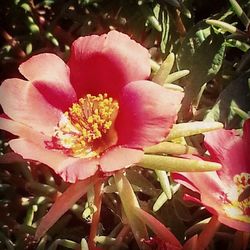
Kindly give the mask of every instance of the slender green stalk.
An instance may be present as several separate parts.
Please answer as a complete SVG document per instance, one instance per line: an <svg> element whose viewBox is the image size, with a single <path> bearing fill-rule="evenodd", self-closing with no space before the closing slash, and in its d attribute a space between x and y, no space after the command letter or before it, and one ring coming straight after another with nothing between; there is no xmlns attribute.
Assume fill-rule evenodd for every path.
<svg viewBox="0 0 250 250"><path fill-rule="evenodd" d="M229 0L229 2L230 2L234 12L235 12L235 13L239 18L245 27L247 28L250 22L250 21L246 14L236 0Z"/></svg>
<svg viewBox="0 0 250 250"><path fill-rule="evenodd" d="M161 185L162 189L166 195L168 199L171 199L172 197L172 193L170 184L168 176L166 172L161 170L155 170L155 172L158 178Z"/></svg>
<svg viewBox="0 0 250 250"><path fill-rule="evenodd" d="M145 155L146 154L167 154L174 155L191 154L197 154L198 152L196 149L196 148L189 146L165 141L155 145L148 147L144 148Z"/></svg>
<svg viewBox="0 0 250 250"><path fill-rule="evenodd" d="M200 160L196 160L183 158L172 157L168 156L150 155L144 155L143 159L137 164L140 166L146 168L157 170L162 170L171 172L175 171L176 172L195 172L214 171L219 170L222 166L218 163Z"/></svg>
<svg viewBox="0 0 250 250"><path fill-rule="evenodd" d="M118 172L114 175L115 183L116 183L118 192L121 199L122 205L128 220L128 222L133 232L135 238L140 249L145 249L145 245L142 243L142 239L146 239L149 237L148 236L145 224L133 213L136 208L140 208L138 201L130 184L128 180L123 174L122 172Z"/></svg>
<svg viewBox="0 0 250 250"><path fill-rule="evenodd" d="M174 53L170 53L167 57L162 64L159 69L153 77L152 80L153 81L161 85L163 85L165 82L173 66L175 60L175 56Z"/></svg>
<svg viewBox="0 0 250 250"><path fill-rule="evenodd" d="M165 83L172 83L177 81L183 77L187 76L190 72L189 70L181 70L176 72L175 72L168 75L165 81Z"/></svg>
<svg viewBox="0 0 250 250"><path fill-rule="evenodd" d="M232 107L232 110L237 114L243 119L245 120L249 118L250 116L250 115L241 109L237 107Z"/></svg>
<svg viewBox="0 0 250 250"><path fill-rule="evenodd" d="M155 72L159 70L160 66L157 62L151 59L150 58L150 63L152 71L154 71Z"/></svg>
<svg viewBox="0 0 250 250"><path fill-rule="evenodd" d="M166 140L170 141L171 140L181 137L189 136L206 132L218 129L223 128L223 124L218 122L211 122L195 121L197 122L193 122L185 123L175 124L168 135Z"/></svg>
<svg viewBox="0 0 250 250"><path fill-rule="evenodd" d="M164 192L162 192L155 202L153 206L153 211L156 212L163 206L168 199L168 198Z"/></svg>
<svg viewBox="0 0 250 250"><path fill-rule="evenodd" d="M229 32L233 34L236 33L245 34L234 26L225 22L217 20L209 19L210 20L206 20L206 22L207 24L215 26L220 28L225 31Z"/></svg>

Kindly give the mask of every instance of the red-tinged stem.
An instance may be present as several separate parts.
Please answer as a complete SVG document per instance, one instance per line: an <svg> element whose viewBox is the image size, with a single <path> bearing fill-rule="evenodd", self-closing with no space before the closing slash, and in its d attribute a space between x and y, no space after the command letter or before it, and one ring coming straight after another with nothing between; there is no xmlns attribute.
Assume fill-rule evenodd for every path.
<svg viewBox="0 0 250 250"><path fill-rule="evenodd" d="M238 231L234 234L234 238L232 246L231 245L230 250L246 250L247 248L250 235L249 233L245 232Z"/></svg>
<svg viewBox="0 0 250 250"><path fill-rule="evenodd" d="M250 238L250 233L248 232L242 232L243 236L243 248L241 249L246 250L247 249Z"/></svg>
<svg viewBox="0 0 250 250"><path fill-rule="evenodd" d="M220 222L218 221L218 217L214 215L211 219L205 226L203 230L199 236L198 238L197 245L197 246L196 250L205 250L214 236L216 232L220 225Z"/></svg>
<svg viewBox="0 0 250 250"><path fill-rule="evenodd" d="M148 235L145 223L138 218L135 214L135 210L136 208L140 209L140 206L136 196L130 183L126 177L127 176L123 175L122 171L115 173L114 177L116 185L122 204L125 213L128 220L128 223L133 233L138 245L140 249L148 249L142 241L142 239L148 239Z"/></svg>
<svg viewBox="0 0 250 250"><path fill-rule="evenodd" d="M119 247L124 240L125 237L127 236L131 229L130 228L128 225L124 225L122 229L119 234L118 234L116 238L115 245L117 247Z"/></svg>
<svg viewBox="0 0 250 250"><path fill-rule="evenodd" d="M98 230L99 221L100 217L101 206L102 202L103 185L103 180L100 179L94 186L94 192L95 196L94 197L94 204L96 208L96 210L93 215L92 220L90 231L89 239L88 242L89 250L94 250L96 246L95 247L95 242L94 240Z"/></svg>
<svg viewBox="0 0 250 250"><path fill-rule="evenodd" d="M98 180L94 177L83 180L80 180L75 183L70 185L66 190L66 191L59 196L49 211L42 219L38 227L37 228L35 236L36 239L40 239L55 223L58 219L78 201L88 190L89 186Z"/></svg>
<svg viewBox="0 0 250 250"><path fill-rule="evenodd" d="M192 250L197 248L197 244L198 236L197 234L195 235L186 242L185 243L182 249L183 250Z"/></svg>
<svg viewBox="0 0 250 250"><path fill-rule="evenodd" d="M6 31L4 29L0 28L0 32L1 36L5 39L8 44L13 47L13 48L16 52L19 57L24 58L26 57L26 53L20 48L20 45L18 41L14 38Z"/></svg>

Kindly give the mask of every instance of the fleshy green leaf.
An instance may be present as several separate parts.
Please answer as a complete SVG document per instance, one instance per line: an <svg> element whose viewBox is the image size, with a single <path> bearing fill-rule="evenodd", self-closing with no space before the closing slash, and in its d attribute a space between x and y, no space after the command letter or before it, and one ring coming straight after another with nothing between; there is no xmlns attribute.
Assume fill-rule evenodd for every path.
<svg viewBox="0 0 250 250"><path fill-rule="evenodd" d="M185 78L184 82L186 86L185 90L186 94L183 100L183 104L182 109L183 115L186 117L189 112L190 106L199 93L200 90L203 85L214 77L218 72L222 64L224 56L225 49L225 45L224 38L222 34L215 34L212 28L207 25L204 20L195 25L189 32L185 38L178 52L177 57L177 62L179 70L190 70L190 74Z"/></svg>
<svg viewBox="0 0 250 250"><path fill-rule="evenodd" d="M231 129L229 128L234 128L241 127L240 123L242 121L240 117L235 110L235 108L239 108L246 112L250 110L250 97L249 92L250 94L248 83L248 79L250 76L250 74L248 73L232 81L221 93L216 103L210 111L205 117L205 121L219 121L224 122L226 128Z"/></svg>

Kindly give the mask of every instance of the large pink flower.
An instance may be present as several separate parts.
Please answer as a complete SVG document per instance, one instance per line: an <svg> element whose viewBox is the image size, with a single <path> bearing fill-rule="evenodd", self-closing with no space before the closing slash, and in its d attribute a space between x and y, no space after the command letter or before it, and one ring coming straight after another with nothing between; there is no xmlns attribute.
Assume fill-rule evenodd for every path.
<svg viewBox="0 0 250 250"><path fill-rule="evenodd" d="M250 232L250 194L249 196L250 181L250 120L247 120L244 125L243 130L243 136L238 136L234 130L228 130L222 129L212 132L206 133L205 138L205 146L210 154L212 160L221 163L223 167L220 171L216 172L196 173L179 173L173 175L176 181L177 181L194 191L200 193L200 201L193 197L189 196L188 199L200 202L213 214L218 215L218 220L222 223L238 230Z"/></svg>
<svg viewBox="0 0 250 250"><path fill-rule="evenodd" d="M95 174L99 170L106 173L115 171L139 161L143 154L143 148L161 141L167 135L175 120L183 95L178 92L167 90L152 82L147 80L150 74L150 63L148 51L124 34L113 31L100 36L93 35L79 38L73 43L70 58L67 65L56 55L47 53L34 56L19 66L20 73L28 80L14 79L6 79L0 88L0 101L3 109L8 118L0 118L0 128L8 131L20 137L9 142L11 148L26 159L38 161L48 165L66 181L73 182L84 179Z"/></svg>

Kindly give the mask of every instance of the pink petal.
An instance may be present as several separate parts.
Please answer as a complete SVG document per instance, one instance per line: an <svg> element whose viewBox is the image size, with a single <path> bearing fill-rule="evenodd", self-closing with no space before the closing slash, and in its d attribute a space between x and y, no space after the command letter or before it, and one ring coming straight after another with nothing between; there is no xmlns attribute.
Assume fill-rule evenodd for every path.
<svg viewBox="0 0 250 250"><path fill-rule="evenodd" d="M250 119L249 119L245 121L243 127L243 138L246 142L250 142Z"/></svg>
<svg viewBox="0 0 250 250"><path fill-rule="evenodd" d="M152 145L161 141L166 137L173 124L176 120L181 101L183 97L183 93L166 89L150 81L138 81L136 82L132 82L125 86L121 95L119 104L120 104L119 112L117 117L115 126L118 133L118 144L134 148L143 148Z"/></svg>
<svg viewBox="0 0 250 250"><path fill-rule="evenodd" d="M94 159L85 159L69 157L58 151L49 150L44 148L24 139L16 139L9 142L10 146L16 153L21 155L25 159L33 160L38 161L47 165L51 167L57 173L67 182L75 182L78 180L85 179L95 174L98 168L97 165L98 161Z"/></svg>
<svg viewBox="0 0 250 250"><path fill-rule="evenodd" d="M60 168L56 172L67 182L73 183L79 180L83 180L89 177L94 175L97 172L98 168L98 160L94 158L88 158L84 159L78 158L68 157L68 159L64 160L61 164Z"/></svg>
<svg viewBox="0 0 250 250"><path fill-rule="evenodd" d="M203 204L209 212L216 215L221 213L224 215L225 213L223 209L223 205L225 201L226 197L226 193L227 188L222 182L219 178L216 172L206 172L202 173L178 173L172 175L175 181L196 192L200 194L200 201L196 198L189 195L185 195L185 199Z"/></svg>
<svg viewBox="0 0 250 250"><path fill-rule="evenodd" d="M126 148L117 146L106 151L101 157L100 162L101 168L103 172L112 172L129 166L140 161L144 154L142 150L139 150L130 148Z"/></svg>
<svg viewBox="0 0 250 250"><path fill-rule="evenodd" d="M114 31L108 32L110 33L99 36L94 35L79 38L73 43L71 55L68 63L71 71L71 80L76 90L78 97L82 97L86 93L94 94L94 95L105 92L109 94L113 97L117 97L122 86L132 81L145 79L149 77L150 73L150 64L148 51L139 44L132 40L127 35Z"/></svg>
<svg viewBox="0 0 250 250"><path fill-rule="evenodd" d="M29 140L37 144L39 144L44 145L44 141L49 139L50 138L38 132L27 126L13 120L0 117L0 129L7 131L15 135Z"/></svg>
<svg viewBox="0 0 250 250"><path fill-rule="evenodd" d="M25 159L37 161L45 164L57 171L60 169L60 163L67 159L67 158L68 157L61 153L43 148L40 146L33 143L32 142L25 139L14 139L9 142L10 147L14 150L13 151L20 155Z"/></svg>
<svg viewBox="0 0 250 250"><path fill-rule="evenodd" d="M0 88L0 102L5 113L12 119L18 122L23 123L33 128L37 131L42 132L48 135L52 135L54 131L54 128L57 124L59 120L62 113L57 109L52 106L48 103L34 86L28 82L18 79L8 79L3 82Z"/></svg>
<svg viewBox="0 0 250 250"><path fill-rule="evenodd" d="M195 191L195 188L200 193L203 199L201 199L204 205L205 204L209 204L206 200L211 199L215 201L219 201L222 202L223 196L225 194L226 186L223 184L215 171L211 172L206 172L200 173L196 172L194 173L190 172L186 173L178 173L180 174L173 176L176 177L176 176L180 179L174 179L175 181L180 182L185 186L189 188L191 184L192 186L196 187L191 190ZM182 178L179 177L182 176Z"/></svg>
<svg viewBox="0 0 250 250"><path fill-rule="evenodd" d="M243 131L243 141L245 149L245 155L247 159L247 162L250 162L250 153L249 155L250 149L250 119L249 119L244 122ZM249 173L250 171L250 167L249 167L247 172Z"/></svg>
<svg viewBox="0 0 250 250"><path fill-rule="evenodd" d="M205 142L205 146L208 150L213 160L222 163L223 167L218 173L221 179L231 185L234 176L240 173L249 171L247 159L246 154L245 145L242 138L236 135L235 131L231 130L220 129L218 130L206 133L204 141Z"/></svg>
<svg viewBox="0 0 250 250"><path fill-rule="evenodd" d="M38 239L44 235L55 223L58 219L78 201L88 190L89 186L95 182L97 180L93 180L93 178L90 178L77 182L73 184L58 198L49 211L42 219L36 231L35 238Z"/></svg>
<svg viewBox="0 0 250 250"><path fill-rule="evenodd" d="M219 214L218 220L222 223L228 226L237 230L246 232L250 232L250 224L246 222L239 221L234 219L230 219L229 217L221 215L221 217Z"/></svg>
<svg viewBox="0 0 250 250"><path fill-rule="evenodd" d="M199 194L199 190L195 186L192 181L189 180L185 175L186 174L178 173L171 173L171 176L175 182L179 182L177 183L181 184L191 190L195 192L198 192Z"/></svg>
<svg viewBox="0 0 250 250"><path fill-rule="evenodd" d="M32 81L34 85L40 92L49 103L58 108L64 111L74 102L76 101L76 95L74 90L70 82L69 77L69 69L62 59L55 55L54 54L44 53L32 57L28 60L20 65L19 70L28 80Z"/></svg>

